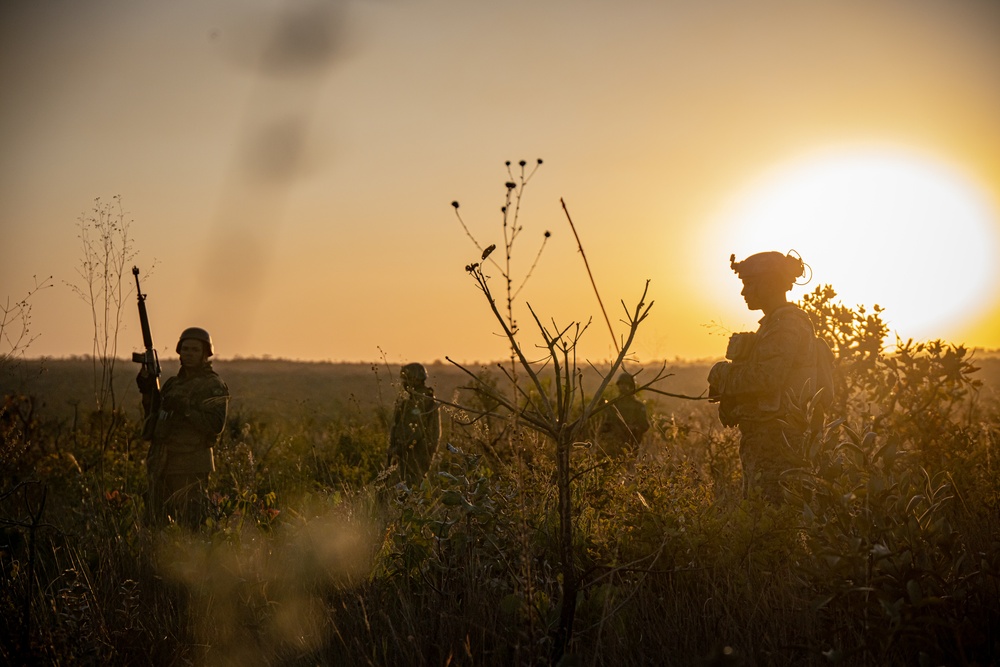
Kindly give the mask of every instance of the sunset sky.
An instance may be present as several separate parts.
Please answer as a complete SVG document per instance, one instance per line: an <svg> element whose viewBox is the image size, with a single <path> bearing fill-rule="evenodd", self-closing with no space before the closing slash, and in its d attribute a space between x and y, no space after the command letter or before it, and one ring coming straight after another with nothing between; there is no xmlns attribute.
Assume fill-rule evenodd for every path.
<svg viewBox="0 0 1000 667"><path fill-rule="evenodd" d="M143 272L154 338L162 356L172 354L178 332L192 324L211 330L219 355L342 361L484 361L504 357L504 345L481 293L463 268L480 256L456 218L453 199L480 245L500 243L507 160L544 161L524 191L514 262L515 280L530 268L546 230L552 235L522 293L519 319L529 346L537 342L524 303L558 325L595 318L581 343L581 357L602 362L615 352L559 198L565 199L618 335L623 302L633 307L647 278L655 305L634 346L639 361L722 357L728 332L753 329L760 314L747 311L728 260L762 250L798 251L812 269L812 281L791 298L830 282L847 304L882 305L891 328L904 338L939 338L990 350L1000 346L1000 4L992 0L686 2L643 0L550 2L187 0L164 2L18 0L0 3L0 299L17 300L50 274L53 286L33 296L31 356L90 354L93 335L90 310L71 288L82 256L77 221L120 194ZM133 294L124 310L119 355L142 348Z"/></svg>

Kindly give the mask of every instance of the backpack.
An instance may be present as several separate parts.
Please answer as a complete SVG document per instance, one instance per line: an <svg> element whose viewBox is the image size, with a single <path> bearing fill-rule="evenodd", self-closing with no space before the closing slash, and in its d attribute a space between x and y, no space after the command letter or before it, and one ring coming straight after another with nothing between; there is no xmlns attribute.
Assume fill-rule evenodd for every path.
<svg viewBox="0 0 1000 667"><path fill-rule="evenodd" d="M819 398L820 404L827 409L833 404L835 389L834 375L835 355L826 341L818 336L814 336L813 343L815 359L816 379L815 389L822 392Z"/></svg>

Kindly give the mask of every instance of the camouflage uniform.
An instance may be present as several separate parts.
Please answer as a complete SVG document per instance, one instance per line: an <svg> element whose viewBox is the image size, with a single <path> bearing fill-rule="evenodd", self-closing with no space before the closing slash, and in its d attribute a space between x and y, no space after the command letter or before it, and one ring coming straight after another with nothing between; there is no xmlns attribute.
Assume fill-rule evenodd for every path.
<svg viewBox="0 0 1000 667"><path fill-rule="evenodd" d="M744 494L748 494L751 488L759 488L765 497L775 502L781 499L780 476L783 471L801 466L802 428L789 423L791 400L815 389L816 363L813 328L807 314L794 304L789 303L762 318L757 332L733 334L727 355L731 362L720 362L713 370L712 396L720 402L720 418L725 426L738 426L741 432L740 455L743 471Z"/></svg>
<svg viewBox="0 0 1000 667"><path fill-rule="evenodd" d="M179 523L194 528L203 520L204 493L209 475L215 469L213 450L225 426L229 397L228 387L214 371L207 360L197 369L182 368L176 376L167 380L160 391L159 412L148 417L152 438L147 463L149 482L149 509L153 523L162 523L169 516ZM145 389L140 379L140 390Z"/></svg>
<svg viewBox="0 0 1000 667"><path fill-rule="evenodd" d="M437 448L440 436L440 419L438 405L434 399L433 390L425 385L426 373L420 364L407 364L401 373L405 387L395 403L387 462L398 466L397 474L410 486L418 484L430 468L432 458Z"/></svg>
<svg viewBox="0 0 1000 667"><path fill-rule="evenodd" d="M635 382L627 373L618 378L619 397L605 410L605 417L599 430L599 446L606 456L614 458L635 454L644 435L650 427L646 406L635 397Z"/></svg>

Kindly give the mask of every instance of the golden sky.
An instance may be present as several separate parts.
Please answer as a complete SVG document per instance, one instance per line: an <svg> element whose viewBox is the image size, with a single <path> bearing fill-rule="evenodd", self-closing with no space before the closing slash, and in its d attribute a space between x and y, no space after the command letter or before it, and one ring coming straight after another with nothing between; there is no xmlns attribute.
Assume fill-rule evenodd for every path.
<svg viewBox="0 0 1000 667"><path fill-rule="evenodd" d="M595 321L581 342L582 357L604 361L614 350L559 200L566 199L612 321L637 300L647 279L655 305L634 346L639 360L721 357L727 332L754 328L760 314L745 310L728 255L795 248L812 267L813 281L790 296L829 282L851 303L878 304L901 337L938 338L993 349L1000 347L1000 279L994 259L1000 244L1000 5L993 1L692 2L639 0L551 2L229 0L160 2L34 0L0 4L0 225L0 298L20 299L37 277L53 276L54 286L34 297L30 356L90 353L93 333L89 308L70 290L81 255L76 223L100 199L120 195L131 220L140 268L156 267L143 284L158 349L171 354L179 330L194 324L211 330L219 355L340 361L485 360L503 358L504 348L485 302L463 268L479 255L454 216L453 199L481 244L500 243L506 160L545 160L526 189L520 217L525 228L514 249L515 277L528 270L546 229L552 236L522 296L547 322ZM142 346L131 296L119 344L122 356ZM529 346L537 340L522 309L520 319Z"/></svg>

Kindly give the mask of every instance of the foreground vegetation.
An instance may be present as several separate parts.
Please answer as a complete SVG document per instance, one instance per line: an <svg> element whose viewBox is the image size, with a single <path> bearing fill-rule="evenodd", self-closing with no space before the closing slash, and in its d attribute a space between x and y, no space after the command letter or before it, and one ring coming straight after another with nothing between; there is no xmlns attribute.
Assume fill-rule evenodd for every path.
<svg viewBox="0 0 1000 667"><path fill-rule="evenodd" d="M398 485L384 461L397 371L384 365L342 365L235 359L215 364L234 396L208 494L208 517L196 532L173 526L154 532L143 522L146 479L133 372L116 354L135 248L119 197L78 220L83 255L74 289L93 312L93 353L88 359L34 362L22 359L31 342L31 296L52 283L43 279L21 300L0 307L0 661L15 665L994 665L1000 661L1000 357L975 358L961 345L887 340L881 311L841 307L828 286L807 295L802 304L836 355L833 405L802 392L795 417L807 431L802 454L807 466L784 474L785 501L777 506L742 497L737 432L721 428L713 406L695 398L703 392L709 364L639 367L627 349L652 303L626 310L627 335L617 338L607 312L600 307L619 356L604 366L577 365L576 344L587 325L548 326L529 307L543 344L529 347L514 316L515 302L551 235L546 230L526 276L516 278L511 266L524 189L541 163L507 163L501 244L479 244L453 202L457 219L479 258L465 267L511 347L509 360L487 369L435 363L427 368L443 407L443 440L428 478L415 488ZM635 373L654 422L638 458L607 460L596 455L592 436L606 406L601 392L623 363ZM528 361L524 349L543 350L544 364Z"/></svg>
<svg viewBox="0 0 1000 667"><path fill-rule="evenodd" d="M385 472L386 410L395 389L378 370L343 367L340 392L322 383L316 366L272 364L272 386L283 378L328 394L273 404L253 373L268 373L266 362L219 364L237 395L210 490L210 517L199 532L149 531L143 523L144 451L130 412L84 411L78 397L46 377L7 392L3 409L0 493L0 635L3 660L12 664L467 665L546 664L552 660L560 591L558 504L552 443L499 417L472 418L483 395L456 390L459 375L443 366L430 367L440 398L469 408L446 407L444 442L431 475L418 489L393 486ZM832 292L816 291L805 303L838 356L839 402L825 420L814 419L806 396L800 418L816 425L807 441L809 469L788 472L786 503L777 507L741 497L736 432L720 428L711 405L647 395L656 427L638 462L598 460L582 439L573 450L573 554L580 577L573 630L562 664L989 665L1000 661L1000 408L993 379L982 386L974 360L961 345L899 343L891 353L882 348L885 330L877 314L836 307ZM677 369L677 377L703 377L707 367ZM29 391L32 385L49 387L45 397Z"/></svg>

